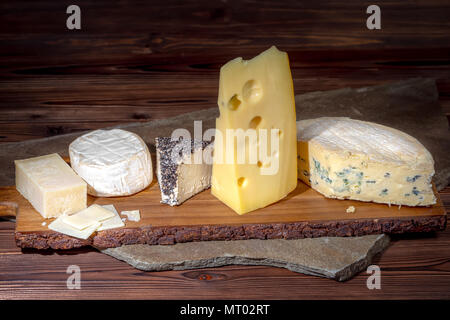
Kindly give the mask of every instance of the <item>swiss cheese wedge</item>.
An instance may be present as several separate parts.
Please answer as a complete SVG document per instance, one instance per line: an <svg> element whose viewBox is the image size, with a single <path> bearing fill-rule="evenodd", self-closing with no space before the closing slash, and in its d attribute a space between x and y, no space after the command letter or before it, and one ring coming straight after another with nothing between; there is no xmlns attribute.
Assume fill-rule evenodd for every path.
<svg viewBox="0 0 450 320"><path fill-rule="evenodd" d="M283 198L297 186L297 169L296 156L297 152L295 103L292 78L287 53L279 51L276 47L272 47L249 61L237 58L221 67L218 101L220 116L216 120L216 129L214 159L211 183L212 194L239 214L243 214L271 204Z"/></svg>

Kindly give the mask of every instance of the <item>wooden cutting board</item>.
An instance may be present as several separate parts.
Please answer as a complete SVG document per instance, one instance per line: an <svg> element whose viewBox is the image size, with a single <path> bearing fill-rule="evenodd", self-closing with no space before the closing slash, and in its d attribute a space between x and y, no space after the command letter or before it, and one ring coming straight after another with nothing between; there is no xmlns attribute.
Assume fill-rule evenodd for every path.
<svg viewBox="0 0 450 320"><path fill-rule="evenodd" d="M214 197L208 189L177 207L172 207L160 203L160 193L158 184L154 182L145 190L132 196L124 197L104 198L88 197L88 205L95 203L102 205L113 204L119 211L140 209L141 218L139 222L126 221L125 227L98 232L86 240L77 239L48 229L48 224L54 219L45 219L16 191L15 187L0 187L0 216L16 215L15 241L21 248L54 249L69 249L89 245L101 248L115 247L127 244L170 244L193 241L253 239L273 239L277 238L294 239L309 237L334 236L357 236L381 233L426 232L444 230L446 225L446 211L436 191L437 204L431 207L402 207L346 200L327 199L300 181L297 188L284 199L265 208L240 216ZM355 206L356 212L347 214L346 209L350 206Z"/></svg>

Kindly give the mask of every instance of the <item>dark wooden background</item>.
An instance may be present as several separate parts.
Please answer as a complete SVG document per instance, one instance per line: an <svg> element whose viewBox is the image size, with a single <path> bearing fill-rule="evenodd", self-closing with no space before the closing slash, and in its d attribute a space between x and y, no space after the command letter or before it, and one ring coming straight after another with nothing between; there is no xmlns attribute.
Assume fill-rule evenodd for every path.
<svg viewBox="0 0 450 320"><path fill-rule="evenodd" d="M382 30L366 29L366 8L373 2L359 1L235 1L231 0L163 1L49 1L1 1L0 6L0 144L73 132L110 126L121 123L147 121L216 106L219 70L223 63L237 56L250 58L274 44L289 53L296 94L312 91L371 85L420 76L436 78L443 112L450 118L450 3L444 0L418 1L376 1L381 8ZM54 253L23 252L14 245L13 234L14 223L0 221L0 298L115 298L119 299L216 298L341 299L364 298L450 298L450 230L438 234L395 237L392 246L373 262L380 265L382 272L382 290L368 290L366 286L367 274L363 273L345 283L302 275L278 268L233 266L189 271L147 273L136 270L123 263L89 249L74 252ZM82 29L74 31L66 29L66 7L74 2L81 7ZM65 283L67 278L66 269L69 264L80 265L82 272L82 290L67 290ZM450 205L450 187L441 193L448 209Z"/></svg>

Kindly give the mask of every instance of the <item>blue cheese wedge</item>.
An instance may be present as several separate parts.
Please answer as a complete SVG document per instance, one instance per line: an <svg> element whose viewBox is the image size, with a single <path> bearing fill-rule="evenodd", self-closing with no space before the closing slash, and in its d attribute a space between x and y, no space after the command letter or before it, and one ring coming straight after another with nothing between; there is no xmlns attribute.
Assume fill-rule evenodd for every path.
<svg viewBox="0 0 450 320"><path fill-rule="evenodd" d="M297 121L298 159L298 175L300 179L325 196L330 198L359 200L390 204L414 206L427 206L437 203L433 191L431 181L434 174L434 162L432 156L418 140L398 130L381 125L347 118L333 117L326 117L315 119Z"/></svg>

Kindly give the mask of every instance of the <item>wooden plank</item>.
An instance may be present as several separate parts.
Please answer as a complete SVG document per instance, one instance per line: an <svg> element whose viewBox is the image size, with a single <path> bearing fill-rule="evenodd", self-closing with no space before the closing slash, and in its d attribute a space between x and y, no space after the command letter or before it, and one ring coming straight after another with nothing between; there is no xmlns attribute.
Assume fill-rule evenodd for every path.
<svg viewBox="0 0 450 320"><path fill-rule="evenodd" d="M1 198L10 203L17 203L19 209L17 217L15 236L17 245L24 248L28 247L42 249L50 248L57 249L69 249L89 245L100 247L115 247L125 244L145 243L150 244L170 244L193 241L284 238L289 239L326 236L354 236L381 233L427 232L445 229L446 223L446 212L439 198L436 205L429 207L400 207L381 204L342 200L327 199L300 181L298 187L284 199L265 208L240 216L218 200L207 190L195 196L181 206L173 207L160 203L160 192L157 183L153 182L146 190L129 197L97 198L89 196L88 204L113 204L118 211L139 209L142 219L138 222L127 221L125 227L98 232L88 240L81 240L49 230L47 226L52 220L45 220L33 209L30 203L17 192L13 186L0 188ZM356 213L349 214L345 210L351 205L356 206ZM42 227L44 220L47 225Z"/></svg>
<svg viewBox="0 0 450 320"><path fill-rule="evenodd" d="M210 107L216 108L218 77L218 67L229 57L223 57L219 60L211 60L210 56L204 56L207 73L200 73L188 67L199 58L196 54L188 57L193 60L181 61L171 65L160 65L156 63L131 59L126 63L130 65L111 64L111 71L104 75L83 74L84 70L74 73L78 67L68 68L60 67L57 75L47 74L42 75L31 72L30 76L22 76L16 79L0 80L0 141L4 142L51 136L84 130L91 130L127 122L140 122L155 119L159 119ZM391 51L377 58L376 51L357 51L362 57L355 60L346 57L354 56L350 50L329 52L325 54L315 51L296 51L290 52L294 82L297 94L309 91L335 89L347 86L354 87L379 84L411 77L423 76L438 78L437 82L442 98L449 91L448 68L430 63L440 61L444 64L450 50L442 49L421 52L431 61L411 61L411 65L402 66L400 62L407 62L412 56L393 59L405 52L404 50ZM131 74L115 74L115 69L129 68ZM102 65L93 64L91 72L102 73ZM328 58L336 59L328 63ZM170 58L178 60L177 55Z"/></svg>
<svg viewBox="0 0 450 320"><path fill-rule="evenodd" d="M420 45L441 44L449 37L446 28L449 24L447 15L448 3L442 0L428 1L416 1L413 7L402 1L383 2L383 32L375 32L367 29L365 25L365 10L368 5L356 2L331 2L265 1L263 5L258 5L254 0L218 2L177 1L125 2L113 6L106 0L96 1L95 5L86 0L77 2L84 12L83 19L84 28L77 34L73 34L63 42L53 42L51 35L68 35L64 22L65 12L58 5L47 0L36 3L18 2L11 4L2 3L1 10L0 30L4 35L14 34L23 35L19 39L31 34L36 35L46 34L48 38L44 45L60 44L63 46L69 44L86 45L86 42L72 40L79 34L95 35L104 34L112 36L122 34L147 35L140 41L127 40L120 43L126 49L137 43L148 46L154 52L165 50L182 50L190 47L201 51L205 47L254 45L272 39L291 43L296 42L303 46L357 46L365 45L406 46L419 42ZM94 49L111 45L108 41L97 39L98 45ZM59 11L63 19L57 19ZM182 34L185 40L180 43L175 40L183 40Z"/></svg>
<svg viewBox="0 0 450 320"><path fill-rule="evenodd" d="M448 63L450 36L446 30L450 23L448 19L448 3L441 0L416 2L414 7L398 0L383 4L383 30L368 30L365 26L365 5L358 3L284 1L282 5L276 1L264 1L264 5L257 5L251 0L240 2L140 2L136 6L126 2L113 6L103 0L94 5L86 0L78 3L83 12L83 29L79 32L68 32L65 26L65 13L60 6L47 0L32 4L19 1L12 4L2 3L0 13L0 41L9 45L1 47L0 66L0 143L52 136L69 132L97 129L108 125L157 119L216 105L219 66L237 56L251 57L274 44L287 51L290 56L296 94L310 91L335 89L347 86L358 87L419 76L438 78L438 83L446 81L448 85L438 86L441 94L449 94ZM174 101L166 105L164 99Z"/></svg>

